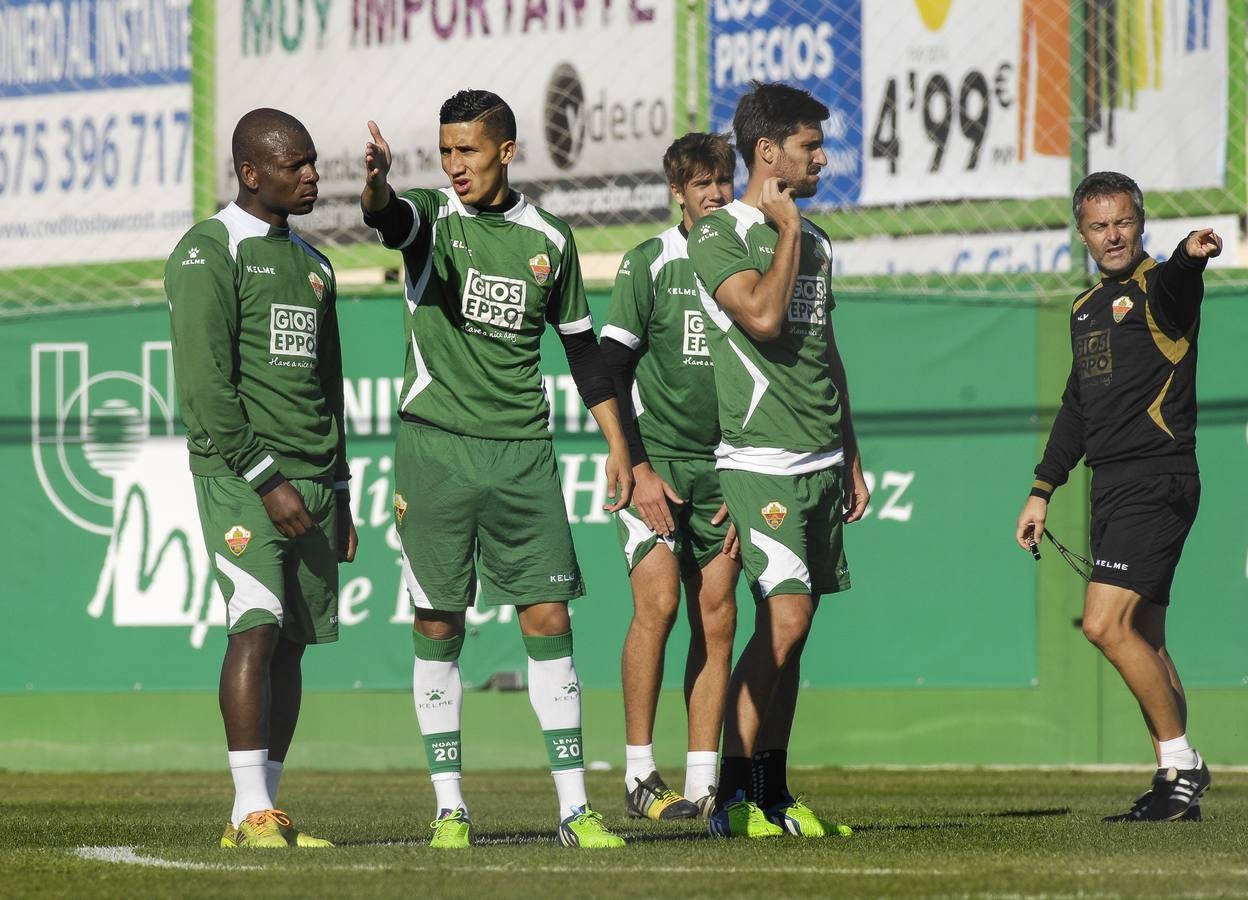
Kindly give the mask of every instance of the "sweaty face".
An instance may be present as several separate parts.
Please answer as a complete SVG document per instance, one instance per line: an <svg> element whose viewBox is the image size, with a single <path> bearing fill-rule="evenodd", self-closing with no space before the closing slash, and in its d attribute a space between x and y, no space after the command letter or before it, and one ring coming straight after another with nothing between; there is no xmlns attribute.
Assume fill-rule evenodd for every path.
<svg viewBox="0 0 1248 900"><path fill-rule="evenodd" d="M1128 193L1117 194L1087 198L1083 202L1078 224L1079 234L1100 271L1108 277L1130 274L1143 255L1142 239L1143 221Z"/></svg>
<svg viewBox="0 0 1248 900"><path fill-rule="evenodd" d="M310 136L305 130L276 131L263 146L267 152L254 168L256 181L255 196L261 208L272 215L275 222L283 221L289 215L303 215L311 212L317 199L319 175L316 169L317 152Z"/></svg>
<svg viewBox="0 0 1248 900"><path fill-rule="evenodd" d="M442 124L439 130L439 147L442 167L461 202L475 206L490 206L504 201L509 189L506 174L506 166L514 156L515 142L509 140L500 142L489 134L484 123L478 122Z"/></svg>
<svg viewBox="0 0 1248 900"><path fill-rule="evenodd" d="M816 192L819 174L828 161L823 148L823 135L821 129L804 124L781 143L778 157L774 166L774 174L793 190L794 196L800 198L813 196Z"/></svg>
<svg viewBox="0 0 1248 900"><path fill-rule="evenodd" d="M690 227L706 215L732 201L733 197L733 173L729 171L716 173L703 169L698 171L681 189L672 188L673 195L683 208L686 228Z"/></svg>

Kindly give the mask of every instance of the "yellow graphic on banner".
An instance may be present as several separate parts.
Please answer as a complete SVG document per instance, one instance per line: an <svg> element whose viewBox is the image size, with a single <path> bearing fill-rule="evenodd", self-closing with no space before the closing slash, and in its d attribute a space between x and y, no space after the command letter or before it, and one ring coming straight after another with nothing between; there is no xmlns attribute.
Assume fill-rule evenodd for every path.
<svg viewBox="0 0 1248 900"><path fill-rule="evenodd" d="M948 16L953 0L914 0L924 25L931 31L937 31L942 28Z"/></svg>

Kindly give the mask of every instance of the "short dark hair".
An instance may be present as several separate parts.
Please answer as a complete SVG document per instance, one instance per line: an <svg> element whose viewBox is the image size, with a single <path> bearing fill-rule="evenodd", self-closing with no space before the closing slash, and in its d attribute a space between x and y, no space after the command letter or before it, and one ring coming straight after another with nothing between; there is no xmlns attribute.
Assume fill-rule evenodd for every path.
<svg viewBox="0 0 1248 900"><path fill-rule="evenodd" d="M1084 200L1126 193L1131 199L1137 216L1142 224L1145 218L1144 203L1142 191L1134 180L1123 174L1111 171L1103 171L1090 174L1083 178L1073 194L1072 208L1076 225L1080 222Z"/></svg>
<svg viewBox="0 0 1248 900"><path fill-rule="evenodd" d="M272 143L277 136L287 134L307 134L307 129L298 119L286 112L272 108L256 108L243 115L236 124L231 140L231 151L236 174L241 175L242 162L250 162L254 165L262 164L273 151Z"/></svg>
<svg viewBox="0 0 1248 900"><path fill-rule="evenodd" d="M668 183L681 191L699 172L706 171L714 175L721 173L733 174L735 160L733 148L725 135L710 133L690 132L672 143L665 152L663 159L663 170Z"/></svg>
<svg viewBox="0 0 1248 900"><path fill-rule="evenodd" d="M751 90L740 98L733 119L733 126L737 147L747 168L752 168L757 142L764 137L779 144L804 126L818 128L830 115L828 108L807 91L782 83L767 83L751 80Z"/></svg>
<svg viewBox="0 0 1248 900"><path fill-rule="evenodd" d="M517 128L514 112L502 98L490 91L467 89L456 93L442 104L439 115L439 124L447 124L482 121L489 135L500 142L516 140Z"/></svg>

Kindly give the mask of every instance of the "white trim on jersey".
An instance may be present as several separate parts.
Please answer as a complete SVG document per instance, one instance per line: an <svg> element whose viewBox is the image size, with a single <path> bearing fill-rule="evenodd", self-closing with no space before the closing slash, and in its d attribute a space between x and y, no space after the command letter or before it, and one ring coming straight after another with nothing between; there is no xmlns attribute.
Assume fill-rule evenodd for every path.
<svg viewBox="0 0 1248 900"><path fill-rule="evenodd" d="M697 278L700 299L704 310L713 323L722 331L726 333L732 329L734 322L707 290L701 278Z"/></svg>
<svg viewBox="0 0 1248 900"><path fill-rule="evenodd" d="M740 361L753 381L753 387L750 402L746 414L739 427L743 429L747 426L763 397L770 385L769 381L757 365L744 354L730 338L726 338L726 342Z"/></svg>
<svg viewBox="0 0 1248 900"><path fill-rule="evenodd" d="M810 222L804 216L800 220L802 230L812 236L823 248L827 257L829 269L829 277L831 273L832 249L830 241Z"/></svg>
<svg viewBox="0 0 1248 900"><path fill-rule="evenodd" d="M634 378L630 392L630 396L633 407L634 417L637 418L644 414L645 410L640 394L639 387L637 382Z"/></svg>
<svg viewBox="0 0 1248 900"><path fill-rule="evenodd" d="M413 225L407 236L401 243L394 245L387 244L380 230L377 230L378 238L381 244L389 249L398 250L404 249L412 244L418 233L422 221L419 211L415 205L410 199L401 196L397 198L411 207L413 215Z"/></svg>
<svg viewBox="0 0 1248 900"><path fill-rule="evenodd" d="M763 596L767 596L775 587L788 580L797 580L805 586L807 593L811 588L811 580L809 570L805 562L788 547L771 537L751 527L749 534L750 542L765 554L767 561L766 566L758 578L758 585Z"/></svg>
<svg viewBox="0 0 1248 900"><path fill-rule="evenodd" d="M413 331L410 336L412 357L416 367L417 373L411 387L400 405L400 411L404 410L421 392L431 384L433 379L419 349L415 332Z"/></svg>
<svg viewBox="0 0 1248 900"><path fill-rule="evenodd" d="M791 451L778 448L748 447L738 448L721 441L715 452L717 469L729 469L749 471L761 474L786 476L804 474L844 464L843 448L832 451L804 452Z"/></svg>
<svg viewBox="0 0 1248 900"><path fill-rule="evenodd" d="M641 343L641 338L635 335L623 328L612 324L604 324L600 335L600 339L605 339L609 338L616 341L632 350L637 350Z"/></svg>
<svg viewBox="0 0 1248 900"><path fill-rule="evenodd" d="M766 220L765 214L758 208L745 203L738 199L722 207L733 219L735 230L740 240L748 247L747 233L750 227L757 224L763 224Z"/></svg>
<svg viewBox="0 0 1248 900"><path fill-rule="evenodd" d="M666 545L675 554L675 542L672 536L659 536L641 519L626 509L621 509L616 514L626 527L628 535L624 548L625 557L630 569L636 565L639 560L634 560L634 555L641 545L648 540L658 537L658 541Z"/></svg>
<svg viewBox="0 0 1248 900"><path fill-rule="evenodd" d="M650 265L650 274L652 282L657 277L662 268L670 262L680 259L688 259L688 246L686 238L680 233L679 226L674 226L660 233L657 237L661 243L661 252Z"/></svg>
<svg viewBox="0 0 1248 900"><path fill-rule="evenodd" d="M419 277L415 283L411 282L411 271L410 266L405 266L405 298L410 312L414 312L425 292L432 270L433 253L436 242L436 234L438 225L442 219L450 216L450 208L440 206L437 219L432 223L429 244L429 249L425 256L425 260Z"/></svg>
<svg viewBox="0 0 1248 900"><path fill-rule="evenodd" d="M243 478L249 483L253 482L257 477L270 467L274 465L274 460L271 455L267 455L251 469L244 473Z"/></svg>
<svg viewBox="0 0 1248 900"><path fill-rule="evenodd" d="M587 330L592 330L593 326L592 316L588 315L580 319L570 322L557 324L556 327L560 334L574 334L583 332Z"/></svg>
<svg viewBox="0 0 1248 900"><path fill-rule="evenodd" d="M215 556L215 563L219 571L232 582L234 589L227 606L227 628L234 626L245 613L253 609L261 609L274 615L279 626L283 625L284 614L280 599L252 575L230 561L218 552Z"/></svg>
<svg viewBox="0 0 1248 900"><path fill-rule="evenodd" d="M227 206L211 217L221 222L226 227L229 240L228 248L232 258L237 260L237 249L242 240L253 237L262 237L267 236L271 225L245 211L234 202L230 202Z"/></svg>

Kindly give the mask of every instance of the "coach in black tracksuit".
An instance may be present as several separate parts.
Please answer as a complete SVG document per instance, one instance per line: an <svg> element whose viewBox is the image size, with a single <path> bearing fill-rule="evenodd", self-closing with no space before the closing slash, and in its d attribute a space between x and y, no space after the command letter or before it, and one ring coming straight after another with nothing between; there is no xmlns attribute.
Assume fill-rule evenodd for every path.
<svg viewBox="0 0 1248 900"><path fill-rule="evenodd" d="M1196 399L1196 347L1205 263L1221 252L1222 240L1209 228L1191 233L1163 264L1144 254L1142 243L1144 212L1141 189L1126 175L1100 171L1085 178L1074 193L1073 209L1081 238L1102 274L1101 282L1075 300L1071 314L1073 365L1031 493L1017 521L1016 540L1025 549L1042 539L1049 498L1082 456L1092 470L1090 538L1093 566L1084 606L1083 633L1115 667L1141 706L1157 752L1158 768L1151 787L1127 812L1106 817L1106 821L1166 821L1200 818L1199 798L1211 783L1207 768L1186 737L1186 702L1179 676L1165 648L1165 616L1175 569L1198 507L1200 488L1195 451Z"/></svg>

